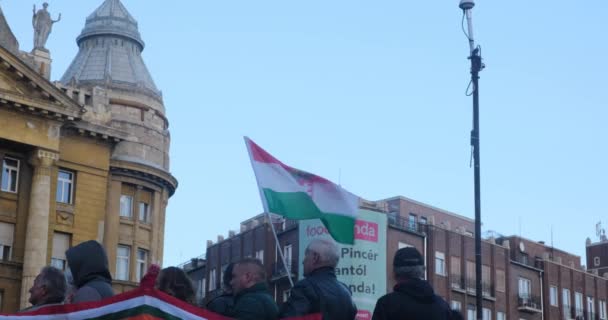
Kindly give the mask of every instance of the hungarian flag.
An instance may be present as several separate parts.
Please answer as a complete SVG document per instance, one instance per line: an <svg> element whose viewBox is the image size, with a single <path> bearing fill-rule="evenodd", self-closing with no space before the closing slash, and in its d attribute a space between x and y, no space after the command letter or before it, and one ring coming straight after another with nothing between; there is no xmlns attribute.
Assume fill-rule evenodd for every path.
<svg viewBox="0 0 608 320"><path fill-rule="evenodd" d="M271 155L248 138L244 137L248 149L253 169L256 177L264 208L268 212L280 215L290 219L300 220L317 218L321 220L335 241L345 244L354 244L354 230L356 215L358 210L359 198L339 186L324 178L286 165Z"/></svg>
<svg viewBox="0 0 608 320"><path fill-rule="evenodd" d="M174 320L227 320L231 319L191 305L152 288L138 288L131 291L97 302L90 302L75 304L51 306L42 308L38 310L11 315L0 315L0 320L159 320L163 319ZM316 314L297 318L289 318L293 320L321 320L321 314Z"/></svg>

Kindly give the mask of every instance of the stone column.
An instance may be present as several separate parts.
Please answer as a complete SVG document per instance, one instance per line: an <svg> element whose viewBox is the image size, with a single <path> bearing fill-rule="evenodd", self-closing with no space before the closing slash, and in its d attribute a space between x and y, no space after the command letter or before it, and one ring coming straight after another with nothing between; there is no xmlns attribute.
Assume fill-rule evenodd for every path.
<svg viewBox="0 0 608 320"><path fill-rule="evenodd" d="M154 191L152 199L151 211L152 217L152 237L150 249L150 259L151 263L161 265L162 259L160 255L160 251L162 246L160 239L160 231L161 227L165 227L161 223L160 217L161 215L161 191Z"/></svg>
<svg viewBox="0 0 608 320"><path fill-rule="evenodd" d="M26 236L20 302L21 308L27 307L29 294L28 292L32 285L35 278L42 268L47 265L48 242L51 192L51 171L55 162L60 157L57 153L49 151L38 149L31 155L30 162L34 168L29 204L29 210L26 231Z"/></svg>
<svg viewBox="0 0 608 320"><path fill-rule="evenodd" d="M104 228L103 246L105 247L108 258L110 271L114 278L115 275L116 263L116 257L120 224L120 219L119 215L120 209L120 198L122 191L122 185L121 181L115 180L112 179L111 173L108 177L109 181L108 182L107 201Z"/></svg>

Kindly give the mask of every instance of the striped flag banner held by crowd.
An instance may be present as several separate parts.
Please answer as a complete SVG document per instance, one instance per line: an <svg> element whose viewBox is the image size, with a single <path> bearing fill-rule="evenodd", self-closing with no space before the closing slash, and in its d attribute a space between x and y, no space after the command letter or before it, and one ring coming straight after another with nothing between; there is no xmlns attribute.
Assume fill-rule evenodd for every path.
<svg viewBox="0 0 608 320"><path fill-rule="evenodd" d="M10 315L0 315L0 320L122 320L157 320L161 319L180 320L228 320L228 318L191 305L157 290L149 288L139 288L98 302L90 302L74 304L51 306L34 311ZM321 320L321 315L311 315L303 317L291 318L289 320Z"/></svg>

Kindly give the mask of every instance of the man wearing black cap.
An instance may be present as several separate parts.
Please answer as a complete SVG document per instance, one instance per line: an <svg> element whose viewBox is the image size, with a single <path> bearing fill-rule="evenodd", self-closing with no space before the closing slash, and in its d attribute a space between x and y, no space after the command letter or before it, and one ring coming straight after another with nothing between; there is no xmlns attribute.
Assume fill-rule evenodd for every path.
<svg viewBox="0 0 608 320"><path fill-rule="evenodd" d="M378 300L374 311L372 320L442 320L451 318L451 311L449 305L440 297L435 294L432 288L424 279L424 264L423 257L415 248L409 247L400 249L396 252L393 263L394 271L394 276L397 282L392 293L387 294Z"/></svg>

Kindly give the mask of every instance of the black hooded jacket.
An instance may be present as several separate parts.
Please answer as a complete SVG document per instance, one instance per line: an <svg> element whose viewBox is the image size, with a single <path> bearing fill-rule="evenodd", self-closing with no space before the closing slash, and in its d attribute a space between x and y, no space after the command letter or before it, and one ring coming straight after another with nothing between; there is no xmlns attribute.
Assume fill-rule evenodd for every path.
<svg viewBox="0 0 608 320"><path fill-rule="evenodd" d="M396 285L393 292L384 296L377 301L372 320L446 320L451 318L451 311L448 303L434 293L432 288L427 281L415 279L410 279L405 282Z"/></svg>
<svg viewBox="0 0 608 320"><path fill-rule="evenodd" d="M82 243L70 249L66 252L67 261L77 290L72 301L74 303L89 301L98 301L104 298L110 297L114 295L111 285L112 278L108 268L108 260L104 249L98 242L91 240Z"/></svg>
<svg viewBox="0 0 608 320"><path fill-rule="evenodd" d="M324 320L354 320L358 311L353 301L348 287L337 280L334 269L329 267L323 267L315 270L304 279L296 283L292 289L289 299L282 305L280 314L282 318L300 316L315 313L321 313Z"/></svg>

